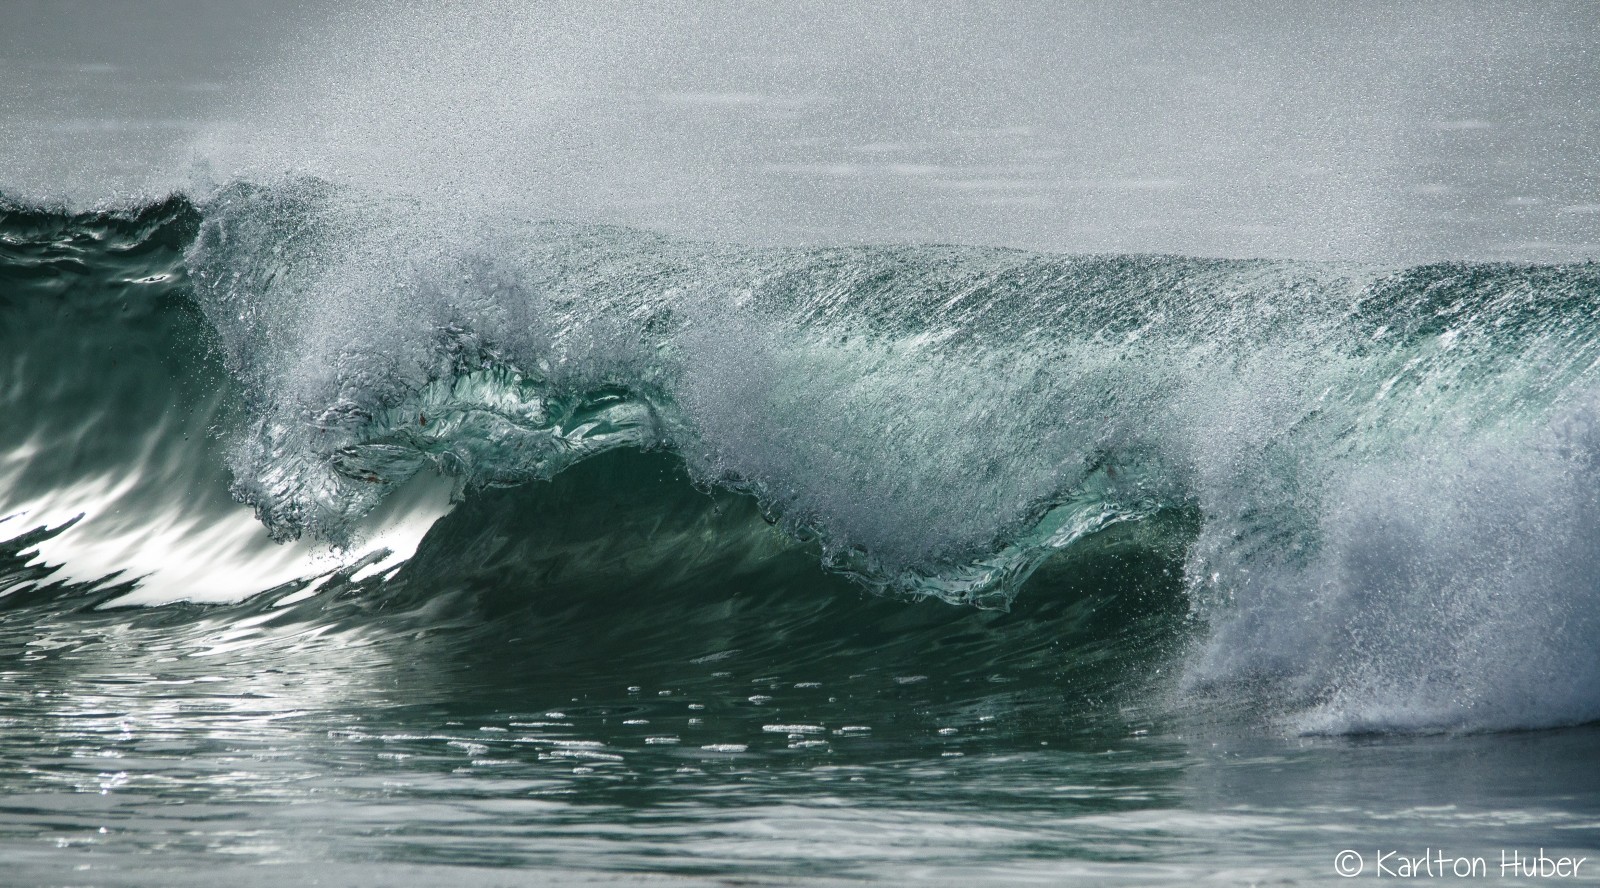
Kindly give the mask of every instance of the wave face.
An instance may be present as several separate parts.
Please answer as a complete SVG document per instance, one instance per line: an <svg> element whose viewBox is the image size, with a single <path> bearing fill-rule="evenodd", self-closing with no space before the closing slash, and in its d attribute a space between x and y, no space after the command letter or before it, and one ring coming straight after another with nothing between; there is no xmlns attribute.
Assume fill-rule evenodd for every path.
<svg viewBox="0 0 1600 888"><path fill-rule="evenodd" d="M366 516L418 475L444 474L470 507L499 489L548 480L591 456L625 448L669 452L692 485L754 503L767 523L704 524L655 548L594 542L570 557L605 562L656 558L668 576L673 554L711 545L731 567L802 552L874 593L999 608L1072 582L1028 578L1111 535L1146 553L1169 553L1190 611L1171 631L1186 638L1175 699L1315 732L1544 726L1600 719L1600 429L1600 267L1448 263L1407 269L1150 256L1063 257L975 247L760 249L679 241L633 230L539 222L374 196L314 180L232 185L197 203L180 198L135 211L71 216L23 207L4 208L5 270L16 296L3 315L13 321L68 305L84 335L131 342L153 395L115 400L97 388L125 373L96 356L48 375L96 393L105 410L76 411L65 394L14 383L9 398L50 398L37 426L105 426L108 467L123 453L166 454L175 470L221 477L275 538L360 544ZM426 590L419 577L451 550L441 523L412 561L372 582ZM495 552L516 534L481 507L463 548ZM45 491L62 473L37 443L12 474ZM65 321L26 319L4 334L23 353L43 355L34 326ZM554 581L554 568L511 570L516 587ZM112 403L158 415L102 422ZM66 274L96 283L50 289ZM146 325L118 316L120 298ZM191 519L223 512L208 500Z"/></svg>

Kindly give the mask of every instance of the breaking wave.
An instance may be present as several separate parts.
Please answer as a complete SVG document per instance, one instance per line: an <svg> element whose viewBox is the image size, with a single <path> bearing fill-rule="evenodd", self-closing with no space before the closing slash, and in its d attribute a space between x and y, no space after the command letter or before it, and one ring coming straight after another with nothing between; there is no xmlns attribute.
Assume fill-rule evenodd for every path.
<svg viewBox="0 0 1600 888"><path fill-rule="evenodd" d="M1151 256L1059 256L969 247L756 248L681 241L636 230L532 221L499 211L472 213L304 179L228 186L205 198L79 215L10 203L0 207L0 328L7 350L5 398L4 514L94 488L102 508L56 539L107 538L73 590L131 589L150 580L134 569L103 583L136 548L231 565L249 591L308 592L315 578L266 582L275 546L241 531L217 537L242 500L273 538L336 553L320 575L347 589L374 561L373 513L417 500L418 479L448 478L459 506L407 563L379 567L368 585L446 586L479 556L512 544L514 527L484 508L611 450L658 451L705 503L747 503L766 521L677 520L687 507L621 469L583 487L616 514L617 540L592 523L585 543L535 557L502 586L606 584L607 564L649 562L665 587L675 562L711 550L723 576L796 553L875 594L993 608L1072 585L1072 559L1111 538L1152 555L1176 576L1189 613L1169 618L1182 678L1166 691L1183 707L1248 711L1296 732L1532 728L1600 719L1600 267L1451 263L1405 268ZM22 538L0 578L15 602L50 584ZM1029 580L1053 564L1050 584Z"/></svg>

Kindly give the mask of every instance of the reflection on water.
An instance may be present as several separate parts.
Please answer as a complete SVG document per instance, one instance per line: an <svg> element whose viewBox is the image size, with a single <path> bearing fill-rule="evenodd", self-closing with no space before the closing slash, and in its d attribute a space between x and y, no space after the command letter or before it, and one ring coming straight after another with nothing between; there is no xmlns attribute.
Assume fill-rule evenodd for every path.
<svg viewBox="0 0 1600 888"><path fill-rule="evenodd" d="M481 494L438 524L408 566L356 582L336 574L312 597L280 607L289 587L236 606L93 611L75 605L104 598L70 585L11 594L0 619L0 848L21 884L216 884L221 870L236 884L523 884L673 875L669 884L778 884L861 877L941 883L1322 881L1338 849L1425 845L1484 855L1505 847L1592 849L1600 842L1600 778L1592 767L1594 728L1522 735L1334 741L1274 738L1219 717L1151 706L1185 625L1170 555L1123 535L1042 572L1011 614L876 600L816 573L815 556L784 542L741 500L693 492L663 456L612 455L534 488ZM0 584L19 587L21 557L11 551ZM1115 588L1110 577L1146 577L1143 589ZM653 507L622 509L624 489Z"/></svg>

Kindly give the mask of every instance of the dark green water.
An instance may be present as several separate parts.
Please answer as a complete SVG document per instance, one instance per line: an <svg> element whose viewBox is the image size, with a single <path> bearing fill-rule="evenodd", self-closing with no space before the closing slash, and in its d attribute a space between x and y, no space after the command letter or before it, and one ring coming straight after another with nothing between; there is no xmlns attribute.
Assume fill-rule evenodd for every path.
<svg viewBox="0 0 1600 888"><path fill-rule="evenodd" d="M452 229L304 182L93 216L6 205L0 229L0 516L0 620L0 855L9 885L833 884L1327 884L1338 852L1381 853L1484 858L1501 884L1501 852L1600 857L1596 628L1596 267L1449 265L1403 270L1145 257L1076 258L945 248L761 251L675 242L634 232L511 223ZM426 533L409 556L366 565L369 510L414 511ZM457 483L455 506L435 521L425 507L439 473Z"/></svg>

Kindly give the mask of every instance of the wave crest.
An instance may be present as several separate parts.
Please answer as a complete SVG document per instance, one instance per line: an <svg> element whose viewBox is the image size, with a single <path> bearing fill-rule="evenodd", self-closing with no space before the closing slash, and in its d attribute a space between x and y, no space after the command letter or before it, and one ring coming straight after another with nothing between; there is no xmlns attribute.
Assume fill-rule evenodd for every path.
<svg viewBox="0 0 1600 888"><path fill-rule="evenodd" d="M188 261L197 297L245 394L249 427L231 446L236 489L277 535L346 539L353 521L411 474L437 468L469 489L546 479L584 457L623 446L673 451L696 483L747 492L790 535L815 540L824 565L878 592L1003 607L1045 558L1109 526L1170 512L1199 516L1184 571L1202 641L1187 670L1189 691L1258 698L1266 680L1286 722L1308 730L1555 723L1595 717L1592 690L1555 699L1531 677L1554 661L1572 664L1569 687L1595 687L1591 635L1561 631L1531 660L1492 643L1525 615L1566 613L1592 602L1599 573L1528 555L1536 538L1592 545L1589 505L1557 494L1541 478L1594 486L1588 437L1550 438L1548 428L1581 420L1600 385L1600 267L1445 264L1408 269L1152 257L1057 257L975 248L756 249L682 242L636 231L478 216L301 182L227 188L210 201ZM1522 566L1477 580L1447 569L1465 539ZM1467 590L1515 589L1516 607L1476 605ZM1543 496L1560 507L1534 521L1507 519ZM1404 557L1383 555L1394 538L1406 539ZM1528 577L1566 577L1541 589Z"/></svg>

